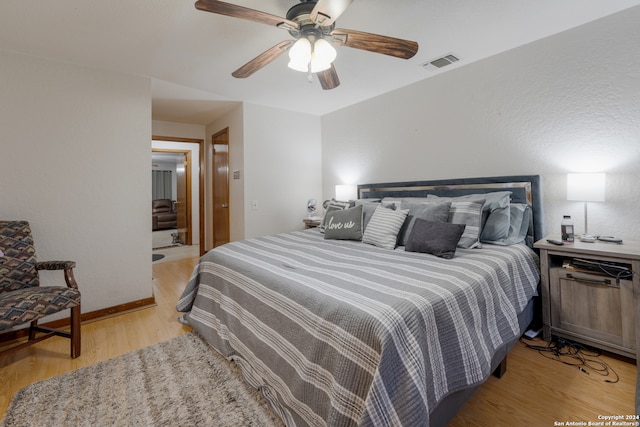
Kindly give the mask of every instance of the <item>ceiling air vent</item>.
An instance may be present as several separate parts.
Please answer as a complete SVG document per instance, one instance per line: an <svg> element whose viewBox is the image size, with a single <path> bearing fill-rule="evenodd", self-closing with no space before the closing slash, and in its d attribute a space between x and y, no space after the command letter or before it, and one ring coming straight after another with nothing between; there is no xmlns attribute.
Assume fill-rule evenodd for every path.
<svg viewBox="0 0 640 427"><path fill-rule="evenodd" d="M441 57L431 60L420 65L427 70L431 69L435 69L444 67L458 61L459 59L455 54L451 53Z"/></svg>

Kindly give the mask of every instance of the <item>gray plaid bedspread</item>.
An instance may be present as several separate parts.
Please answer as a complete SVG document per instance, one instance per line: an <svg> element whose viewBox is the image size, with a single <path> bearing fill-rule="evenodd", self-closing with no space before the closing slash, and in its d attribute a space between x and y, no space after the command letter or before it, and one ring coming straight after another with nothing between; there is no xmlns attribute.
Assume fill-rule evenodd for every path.
<svg viewBox="0 0 640 427"><path fill-rule="evenodd" d="M188 311L189 322L210 344L241 367L247 381L260 390L288 426L400 426L429 425L429 412L449 393L480 383L490 375L490 363L496 348L520 335L517 317L536 290L539 277L538 258L532 250L521 244L506 247L487 245L482 249L458 250L454 259L446 260L423 254L405 252L402 248L391 251L358 242L327 240L315 229L235 242L218 247L202 257L177 305L178 311Z"/></svg>

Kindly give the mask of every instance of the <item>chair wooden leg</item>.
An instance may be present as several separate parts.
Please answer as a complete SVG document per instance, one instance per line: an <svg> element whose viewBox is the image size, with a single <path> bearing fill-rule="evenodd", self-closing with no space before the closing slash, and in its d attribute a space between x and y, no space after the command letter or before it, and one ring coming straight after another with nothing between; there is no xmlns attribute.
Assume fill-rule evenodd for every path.
<svg viewBox="0 0 640 427"><path fill-rule="evenodd" d="M29 335L28 340L30 341L35 339L36 337L36 329L38 325L38 320L36 320L31 322L29 330Z"/></svg>
<svg viewBox="0 0 640 427"><path fill-rule="evenodd" d="M71 336L70 340L71 342L71 358L77 358L81 353L81 309L80 305L72 308L70 321L71 331L70 330Z"/></svg>

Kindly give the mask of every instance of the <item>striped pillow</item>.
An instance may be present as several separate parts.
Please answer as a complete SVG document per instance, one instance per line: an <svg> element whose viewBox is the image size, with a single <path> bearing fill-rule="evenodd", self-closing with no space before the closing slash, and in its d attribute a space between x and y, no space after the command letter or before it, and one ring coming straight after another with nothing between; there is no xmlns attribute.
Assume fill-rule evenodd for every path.
<svg viewBox="0 0 640 427"><path fill-rule="evenodd" d="M362 242L387 249L395 249L398 234L407 216L409 210L395 210L387 208L383 206L378 206L369 221L363 235Z"/></svg>
<svg viewBox="0 0 640 427"><path fill-rule="evenodd" d="M470 201L453 201L450 208L448 222L455 224L465 224L466 226L463 234L458 243L458 247L463 248L478 248L482 246L479 240L480 236L482 221L482 210L485 200L482 199Z"/></svg>

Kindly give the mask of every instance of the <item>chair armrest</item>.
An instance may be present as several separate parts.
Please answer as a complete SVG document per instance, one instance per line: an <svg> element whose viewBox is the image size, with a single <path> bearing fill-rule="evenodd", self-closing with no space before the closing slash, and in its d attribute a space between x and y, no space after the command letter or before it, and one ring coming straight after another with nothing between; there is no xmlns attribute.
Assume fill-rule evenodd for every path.
<svg viewBox="0 0 640 427"><path fill-rule="evenodd" d="M78 286L75 280L73 272L73 268L75 268L76 264L74 261L46 261L44 262L36 262L36 270L64 270L64 275L67 286L70 288L78 289Z"/></svg>
<svg viewBox="0 0 640 427"><path fill-rule="evenodd" d="M43 262L36 262L36 270L64 270L68 269L75 268L76 264L74 261L47 261Z"/></svg>

